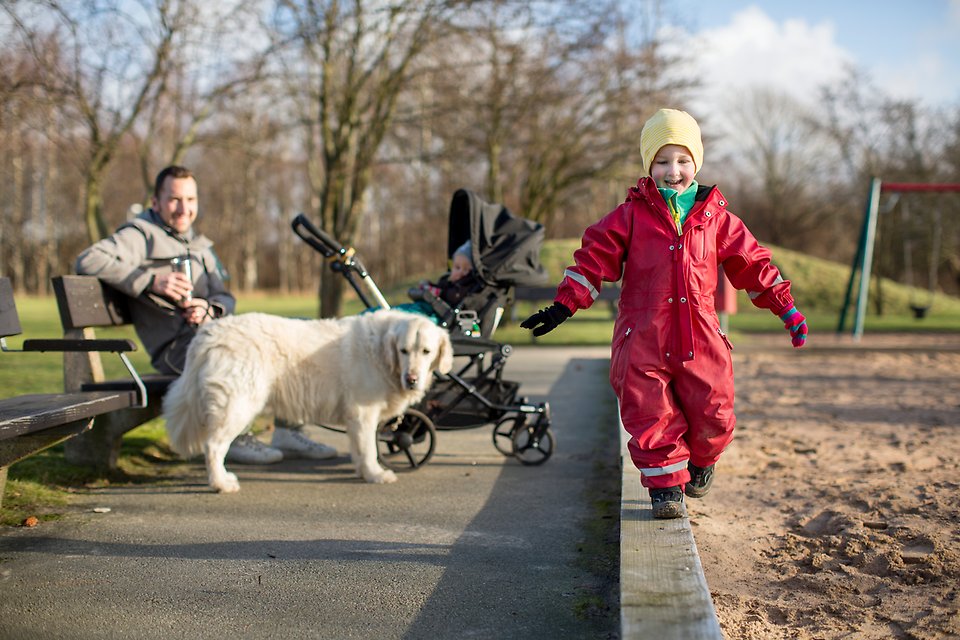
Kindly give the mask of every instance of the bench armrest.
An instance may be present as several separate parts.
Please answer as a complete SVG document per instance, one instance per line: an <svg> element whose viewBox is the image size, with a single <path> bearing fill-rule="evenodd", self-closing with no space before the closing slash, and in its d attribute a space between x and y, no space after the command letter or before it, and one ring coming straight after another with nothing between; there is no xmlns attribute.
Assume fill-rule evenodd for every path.
<svg viewBox="0 0 960 640"><path fill-rule="evenodd" d="M134 405L135 408L146 408L148 401L147 392L144 382L127 357L124 353L137 350L137 346L132 340L126 339L30 339L24 340L21 349L15 350L7 347L4 339L0 337L0 348L6 352L16 351L23 352L112 352L117 353L132 379L138 391L138 404Z"/></svg>
<svg viewBox="0 0 960 640"><path fill-rule="evenodd" d="M105 352L121 353L136 351L138 346L131 340L127 339L28 339L23 341L22 348L24 352Z"/></svg>

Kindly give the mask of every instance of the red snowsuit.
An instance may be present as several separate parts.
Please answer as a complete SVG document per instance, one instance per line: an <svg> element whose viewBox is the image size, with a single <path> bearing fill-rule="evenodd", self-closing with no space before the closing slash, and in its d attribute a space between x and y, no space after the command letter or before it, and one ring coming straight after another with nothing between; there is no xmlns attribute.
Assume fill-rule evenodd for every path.
<svg viewBox="0 0 960 640"><path fill-rule="evenodd" d="M623 280L612 345L610 380L618 398L622 424L631 437L628 446L634 464L640 469L643 487L654 488L681 486L689 481L688 461L703 468L715 463L734 435L734 384L730 344L721 330L714 305L719 263L734 287L749 291L753 304L779 314L793 306L790 285L770 261L771 251L761 246L740 219L727 211L725 199L716 187L701 187L679 236L665 202L652 179L645 177L629 190L626 202L586 229L574 259L576 264L566 270L555 299L573 312L593 305L603 281Z"/></svg>

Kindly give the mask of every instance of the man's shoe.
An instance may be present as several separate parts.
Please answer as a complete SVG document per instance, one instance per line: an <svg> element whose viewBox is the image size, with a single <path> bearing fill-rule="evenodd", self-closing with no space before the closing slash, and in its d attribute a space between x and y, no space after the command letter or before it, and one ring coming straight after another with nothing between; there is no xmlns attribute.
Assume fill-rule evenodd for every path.
<svg viewBox="0 0 960 640"><path fill-rule="evenodd" d="M715 464L702 468L688 462L688 468L691 478L685 487L685 494L690 497L695 498L700 498L706 495L710 490L713 481Z"/></svg>
<svg viewBox="0 0 960 640"><path fill-rule="evenodd" d="M328 459L337 457L338 453L336 449L327 445L313 441L298 431L281 427L276 427L272 436L271 446L281 451L284 457L291 459L298 458L304 458L316 460Z"/></svg>
<svg viewBox="0 0 960 640"><path fill-rule="evenodd" d="M226 461L242 464L271 464L279 462L283 459L284 455L279 449L268 446L250 434L243 434L234 440L229 449L226 456Z"/></svg>
<svg viewBox="0 0 960 640"><path fill-rule="evenodd" d="M684 512L683 505L683 492L679 486L656 489L650 489L650 494L654 518L661 519L672 519L682 517Z"/></svg>

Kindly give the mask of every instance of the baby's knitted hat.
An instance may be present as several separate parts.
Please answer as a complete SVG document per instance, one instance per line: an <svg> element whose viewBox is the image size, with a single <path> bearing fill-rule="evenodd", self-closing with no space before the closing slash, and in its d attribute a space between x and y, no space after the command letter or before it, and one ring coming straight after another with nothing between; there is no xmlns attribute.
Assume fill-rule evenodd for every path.
<svg viewBox="0 0 960 640"><path fill-rule="evenodd" d="M658 151L664 146L671 144L679 145L687 148L692 156L695 166L695 171L699 172L702 166L703 156L703 148L700 129L695 119L686 112L673 109L660 109L646 122L642 130L640 140L640 148L645 174L649 175L652 163Z"/></svg>
<svg viewBox="0 0 960 640"><path fill-rule="evenodd" d="M464 255L469 261L472 266L473 262L472 249L471 241L467 240L455 250L453 255L455 256L458 254Z"/></svg>

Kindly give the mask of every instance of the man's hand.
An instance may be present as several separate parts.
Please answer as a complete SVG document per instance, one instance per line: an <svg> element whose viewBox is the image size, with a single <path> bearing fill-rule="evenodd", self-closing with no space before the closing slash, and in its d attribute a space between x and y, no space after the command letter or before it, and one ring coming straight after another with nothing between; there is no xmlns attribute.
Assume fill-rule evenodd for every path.
<svg viewBox="0 0 960 640"><path fill-rule="evenodd" d="M199 325L212 318L210 305L206 300L199 298L192 298L188 306L183 310L182 315L188 324L195 325Z"/></svg>
<svg viewBox="0 0 960 640"><path fill-rule="evenodd" d="M183 306L188 307L191 303L189 299L193 289L193 285L184 273L177 272L170 272L172 273L157 275L154 279L150 287L152 292L178 302Z"/></svg>
<svg viewBox="0 0 960 640"><path fill-rule="evenodd" d="M560 303L555 302L554 304L543 310L536 312L520 324L521 328L533 330L533 336L538 337L543 335L553 330L560 324L573 315L569 309Z"/></svg>

